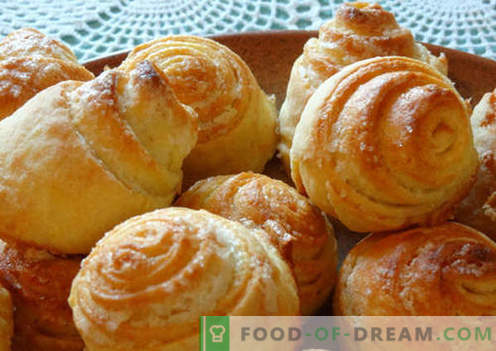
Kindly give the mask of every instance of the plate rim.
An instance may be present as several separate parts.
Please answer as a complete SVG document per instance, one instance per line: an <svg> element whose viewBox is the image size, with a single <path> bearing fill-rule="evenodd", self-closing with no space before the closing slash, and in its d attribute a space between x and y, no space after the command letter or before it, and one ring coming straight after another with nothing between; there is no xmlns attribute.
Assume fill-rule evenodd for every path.
<svg viewBox="0 0 496 351"><path fill-rule="evenodd" d="M286 37L291 35L295 35L305 37L317 37L319 32L318 30L274 30L262 31L250 31L239 33L230 33L206 35L184 34L173 34L169 36L179 36L183 35L204 37L215 40L230 40L242 37ZM496 70L496 60L463 51L456 49L429 43L418 41L420 43L426 46L430 51L439 52L449 52L455 55L461 55L466 57L467 59L480 60L486 64L490 65L494 65ZM111 53L111 54L99 56L83 62L81 64L85 66L91 66L99 63L99 61L106 60L117 59L122 56L127 55L133 48L125 49ZM160 38L158 37L152 40Z"/></svg>

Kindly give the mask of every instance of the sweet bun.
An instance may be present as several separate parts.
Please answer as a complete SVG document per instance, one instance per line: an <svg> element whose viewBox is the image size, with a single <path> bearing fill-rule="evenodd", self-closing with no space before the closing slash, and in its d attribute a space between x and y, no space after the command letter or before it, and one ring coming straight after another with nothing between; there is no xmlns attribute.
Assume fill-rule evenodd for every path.
<svg viewBox="0 0 496 351"><path fill-rule="evenodd" d="M80 65L71 50L61 43L48 37L34 29L25 28L13 32L6 36L0 43L0 120L10 115L27 101L39 92L61 81L70 80L86 81L94 78L93 74Z"/></svg>
<svg viewBox="0 0 496 351"><path fill-rule="evenodd" d="M398 25L393 14L385 10L379 4L369 4L362 2L342 4L337 10L334 18L321 26L319 33L319 37L310 39L305 45L303 53L295 62L292 69L285 99L279 117L281 140L278 148L284 164L289 171L289 154L295 130L303 110L308 100L320 84L344 67L358 61L379 56L405 56L420 60L430 65L443 74L447 74L447 62L445 56L435 57L422 45L416 42L410 31Z"/></svg>
<svg viewBox="0 0 496 351"><path fill-rule="evenodd" d="M134 68L136 64L145 59L154 62L168 77L171 85L180 101L194 108L199 117L199 132L198 143L184 163L185 183L190 186L197 180L215 175L236 173L247 170L262 171L266 162L273 156L277 142L276 127L276 113L274 101L262 91L248 66L241 58L228 48L210 39L192 36L169 36L140 45L133 50L119 68L127 71Z"/></svg>
<svg viewBox="0 0 496 351"><path fill-rule="evenodd" d="M0 284L0 351L11 351L11 339L13 335L14 328L13 317L13 308L10 293L4 288Z"/></svg>
<svg viewBox="0 0 496 351"><path fill-rule="evenodd" d="M109 229L131 216L169 205L181 186L183 160L195 144L197 136L197 119L194 111L177 100L165 77L152 63L144 61L129 73L115 70L106 71L94 80L85 83L73 81L62 82L41 92L13 114L0 122L0 227L0 236L15 238L58 253L88 253L97 240Z"/></svg>
<svg viewBox="0 0 496 351"><path fill-rule="evenodd" d="M212 177L198 182L186 192L176 201L176 205L197 209L203 209L226 218L237 221L251 228L263 229L292 269L298 289L302 314L313 314L325 301L331 292L336 280L337 246L332 226L318 208L313 206L308 199L298 193L295 189L284 183L259 174L246 172L235 175Z"/></svg>
<svg viewBox="0 0 496 351"><path fill-rule="evenodd" d="M67 46L60 42L44 35L44 34L33 28L23 28L10 33L0 41L0 61L12 57L46 57L74 63L78 63L77 59L73 52Z"/></svg>
<svg viewBox="0 0 496 351"><path fill-rule="evenodd" d="M0 241L0 282L11 294L15 311L14 317L15 331L12 348L15 351L81 351L84 345L74 325L72 318L72 313L67 302L72 281L79 269L81 257L57 257L45 251L34 248L22 243L10 241L8 242ZM4 296L0 294L0 301Z"/></svg>
<svg viewBox="0 0 496 351"><path fill-rule="evenodd" d="M468 227L453 222L430 228L418 228L398 233L383 233L371 234L353 248L344 261L340 271L334 302L334 310L337 315L362 316L393 316L397 315L412 316L469 316L496 315L496 244L482 233Z"/></svg>
<svg viewBox="0 0 496 351"><path fill-rule="evenodd" d="M492 93L485 94L474 110L471 119L475 147L478 152L480 161L480 167L475 184L470 193L458 207L455 214L457 221L468 225L481 231L496 240L496 89Z"/></svg>
<svg viewBox="0 0 496 351"><path fill-rule="evenodd" d="M396 230L416 224L433 225L442 223L452 215L454 206L468 193L474 181L478 165L478 157L473 145L468 106L448 79L430 66L420 61L404 57L379 57L355 63L338 72L319 87L307 104L297 127L291 151L291 173L298 190L307 194L313 202L327 213L339 219L352 231L369 232Z"/></svg>
<svg viewBox="0 0 496 351"><path fill-rule="evenodd" d="M269 242L242 225L207 212L171 207L132 218L119 225L105 235L83 262L81 269L73 282L69 302L73 310L75 323L84 341L88 351L159 350L163 351L180 350L195 350L199 348L199 316L207 315L296 315L299 311L296 287L289 268Z"/></svg>

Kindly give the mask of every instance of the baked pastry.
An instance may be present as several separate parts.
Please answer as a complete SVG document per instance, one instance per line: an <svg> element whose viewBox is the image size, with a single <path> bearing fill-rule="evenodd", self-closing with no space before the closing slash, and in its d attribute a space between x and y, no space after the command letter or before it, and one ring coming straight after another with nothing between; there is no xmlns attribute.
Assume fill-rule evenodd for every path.
<svg viewBox="0 0 496 351"><path fill-rule="evenodd" d="M406 56L424 61L442 73L447 74L447 61L443 53L439 58L431 54L422 44L415 42L413 35L408 29L403 28L398 25L393 14L385 10L379 4L369 4L362 2L342 4L337 10L333 19L322 25L319 31L319 37L310 39L305 45L302 55L295 61L291 73L285 100L281 108L279 119L281 139L279 146L280 155L287 170L289 171L289 154L295 129L300 119L301 114L309 98L322 83L345 66L361 60L381 56Z"/></svg>
<svg viewBox="0 0 496 351"><path fill-rule="evenodd" d="M496 315L496 244L483 234L463 225L452 222L435 227L427 228L418 228L398 233L381 233L371 234L360 242L350 251L341 268L334 300L334 310L337 315L374 316L391 316L395 315L416 316L467 316Z"/></svg>
<svg viewBox="0 0 496 351"><path fill-rule="evenodd" d="M0 286L0 351L11 351L11 339L13 335L14 326L13 319L13 308L10 294L6 289Z"/></svg>
<svg viewBox="0 0 496 351"><path fill-rule="evenodd" d="M274 101L262 91L247 64L236 54L228 48L210 39L192 36L168 36L137 46L129 55L119 68L127 71L132 69L144 59L154 62L167 76L180 101L194 108L199 117L199 135L197 144L184 163L185 185L189 186L197 180L215 175L236 173L247 170L262 171L266 162L273 156L277 142L276 129L276 113Z"/></svg>
<svg viewBox="0 0 496 351"><path fill-rule="evenodd" d="M70 80L86 81L94 78L93 74L80 65L72 51L65 45L53 39L47 37L35 29L26 28L12 32L0 41L0 120L10 115L27 101L39 92L61 81Z"/></svg>
<svg viewBox="0 0 496 351"><path fill-rule="evenodd" d="M12 32L0 41L0 60L4 60L13 57L47 57L77 64L78 62L76 57L69 47L58 41L46 36L37 30L32 28L23 28Z"/></svg>
<svg viewBox="0 0 496 351"><path fill-rule="evenodd" d="M299 307L295 283L287 265L269 242L242 225L207 212L171 207L132 218L119 225L105 235L83 262L81 269L73 282L69 302L73 310L75 323L84 341L88 351L159 350L199 350L199 317L203 315L293 315L298 313Z"/></svg>
<svg viewBox="0 0 496 351"><path fill-rule="evenodd" d="M308 199L298 193L295 189L284 183L260 174L246 172L235 175L212 177L198 182L181 196L176 202L176 206L181 206L197 209L203 209L226 218L237 221L251 228L263 229L273 243L292 269L298 289L302 315L312 315L325 301L331 292L336 280L337 246L332 226L320 210L313 206Z"/></svg>
<svg viewBox="0 0 496 351"><path fill-rule="evenodd" d="M321 85L310 99L297 126L291 152L291 165L292 177L298 189L307 194L313 202L327 213L337 218L351 230L359 232L370 232L396 230L416 224L427 225L440 224L452 215L453 208L469 191L477 173L478 159L473 143L467 104L446 77L420 61L404 57L378 57L349 65Z"/></svg>
<svg viewBox="0 0 496 351"><path fill-rule="evenodd" d="M5 242L0 240L0 281L6 289L10 291L15 309L14 319L15 325L15 334L13 340L12 351L81 351L84 345L74 325L70 308L67 302L72 281L79 269L81 257L57 257L45 251L34 248L22 243L13 241Z"/></svg>
<svg viewBox="0 0 496 351"><path fill-rule="evenodd" d="M478 152L480 161L480 167L476 181L470 193L458 207L455 214L457 221L468 225L481 231L496 240L496 89L491 93L487 93L474 109L471 119L475 147Z"/></svg>
<svg viewBox="0 0 496 351"><path fill-rule="evenodd" d="M0 121L0 212L0 235L10 237L61 253L87 253L99 238L109 229L131 216L169 205L180 188L182 175L181 169L182 161L196 143L197 133L197 119L194 111L178 102L164 75L146 60L129 73L115 70L106 71L97 78L85 83L73 81L62 82L41 92L8 118Z"/></svg>

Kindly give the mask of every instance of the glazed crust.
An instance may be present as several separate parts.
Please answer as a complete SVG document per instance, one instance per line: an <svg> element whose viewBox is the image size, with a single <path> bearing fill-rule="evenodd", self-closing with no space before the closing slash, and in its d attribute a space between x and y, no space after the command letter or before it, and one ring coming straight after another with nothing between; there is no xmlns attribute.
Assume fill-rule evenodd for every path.
<svg viewBox="0 0 496 351"><path fill-rule="evenodd" d="M292 178L300 191L305 192L316 205L345 224L351 231L366 232L396 230L416 224L433 225L442 223L452 215L454 206L467 194L474 181L478 165L478 158L473 143L467 105L446 77L420 61L404 57L379 57L349 65L322 84L308 102L296 131L291 153Z"/></svg>
<svg viewBox="0 0 496 351"><path fill-rule="evenodd" d="M398 233L378 233L369 235L350 251L341 268L334 300L334 310L337 315L374 316L391 316L395 315L416 316L456 316L496 315L496 244L482 233L457 223L452 222L430 228L420 228Z"/></svg>
<svg viewBox="0 0 496 351"><path fill-rule="evenodd" d="M269 234L270 239L291 267L298 287L302 314L309 315L316 312L329 296L336 281L337 247L332 226L319 209L313 206L308 199L298 193L295 189L284 183L259 174L246 172L235 175L213 177L198 182L186 192L176 201L176 205L196 209L203 209L226 218L240 222L248 227L262 229Z"/></svg>
<svg viewBox="0 0 496 351"><path fill-rule="evenodd" d="M73 283L69 303L73 310L75 323L83 338L88 351L158 350L163 351L197 350L199 346L199 316L207 315L294 315L300 312L295 282L287 265L269 242L242 225L207 212L171 207L132 218L119 225L105 235L83 262L82 267Z"/></svg>
<svg viewBox="0 0 496 351"><path fill-rule="evenodd" d="M59 82L68 80L87 81L94 78L93 74L80 65L70 49L58 41L51 39L34 29L25 28L15 31L6 36L0 43L0 120L10 115L27 101L39 92Z"/></svg>
<svg viewBox="0 0 496 351"><path fill-rule="evenodd" d="M79 269L81 257L57 257L45 251L17 242L10 241L8 242L0 241L0 281L6 289L10 291L15 309L14 319L15 323L15 334L13 340L12 350L17 351L81 351L84 345L74 325L72 318L72 313L67 302L72 281Z"/></svg>
<svg viewBox="0 0 496 351"><path fill-rule="evenodd" d="M264 94L246 63L230 49L210 39L191 36L168 36L141 45L135 48L119 68L127 71L143 60L151 60L165 73L180 101L194 108L199 117L199 142L185 161L184 168L186 185L191 185L197 180L215 175L235 173L247 170L262 171L266 162L273 156L276 145L276 113L274 101Z"/></svg>
<svg viewBox="0 0 496 351"><path fill-rule="evenodd" d="M0 203L0 235L17 239L60 253L88 253L97 240L109 229L131 216L169 205L180 190L182 175L181 166L183 160L195 144L197 136L197 121L195 112L177 100L165 77L152 63L144 61L129 73L113 70L102 73L98 78L86 83L72 81L62 82L43 91L9 117L0 122Z"/></svg>
<svg viewBox="0 0 496 351"><path fill-rule="evenodd" d="M24 56L35 57L46 57L74 63L78 62L76 57L72 51L67 46L60 42L46 36L37 30L32 28L24 28L12 32L0 41L0 61L12 57L20 57Z"/></svg>
<svg viewBox="0 0 496 351"><path fill-rule="evenodd" d="M319 37L310 39L305 45L303 53L295 62L292 69L287 90L286 98L281 108L279 120L280 125L281 141L278 147L284 165L289 172L289 154L295 130L307 101L318 87L327 79L347 65L365 59L381 56L404 56L414 58L430 64L441 73L447 74L447 62L445 56L435 57L422 45L415 42L413 35L409 30L401 27L397 24L393 14L383 9L380 5L356 2L341 5L337 10L334 18L322 26L319 31Z"/></svg>
<svg viewBox="0 0 496 351"><path fill-rule="evenodd" d="M487 93L474 109L471 119L475 147L478 152L480 161L480 167L476 181L470 193L458 207L455 215L457 220L481 231L496 240L496 89L491 93Z"/></svg>

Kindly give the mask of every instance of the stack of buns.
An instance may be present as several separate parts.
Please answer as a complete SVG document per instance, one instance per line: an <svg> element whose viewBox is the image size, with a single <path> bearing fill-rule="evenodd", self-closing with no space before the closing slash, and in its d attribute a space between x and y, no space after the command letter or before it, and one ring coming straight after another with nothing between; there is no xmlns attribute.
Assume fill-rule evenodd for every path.
<svg viewBox="0 0 496 351"><path fill-rule="evenodd" d="M496 244L484 234L496 236L496 169L493 156L496 145L496 91L485 96L473 112L447 76L447 58L435 56L414 40L410 31L397 25L394 16L376 4L356 3L341 6L332 20L322 26L318 38L310 39L294 65L278 119L274 99L264 92L246 63L230 49L210 39L191 36L169 36L135 47L120 66L106 70L95 78L80 65L68 48L32 29L15 32L0 42L1 87L6 87L0 129L0 350L38 350L62 351L197 350L200 315L312 315L333 298L334 313L341 315L495 315ZM355 232L371 233L350 251L337 274L337 242L328 215ZM276 151L296 187L260 173ZM450 221L455 219L473 228Z"/></svg>
<svg viewBox="0 0 496 351"><path fill-rule="evenodd" d="M137 47L120 67L107 70L92 80L74 77L42 90L0 123L0 237L0 281L12 297L14 313L13 350L81 350L84 346L88 349L145 349L161 342L169 349L188 349L197 343L196 315L213 314L295 315L300 313L300 293L306 297L308 311L315 311L330 294L336 279L337 252L333 230L321 212L285 183L268 184L276 190L282 189L294 197L295 210L306 221L319 220L309 238L295 236L299 245L291 257L283 256L280 250L291 245L282 233L280 238L270 237L263 228L251 227L207 213L178 209L163 213L164 220L153 221L144 213L169 206L182 189L184 167L186 184L209 175L226 174L247 170L261 171L274 153L277 141L275 101L263 92L245 62L228 48L208 39L177 35ZM143 312L148 310L158 322L156 336L144 335L143 341L134 336L115 345L108 340L120 340L119 333L129 327L109 309L109 324L99 325L101 317L94 312L105 307L95 288L104 289L103 284L83 286L84 269L78 274L82 258L92 251L81 266L91 268L95 244L105 235L112 237L113 227L137 215L128 230L129 243L119 239L116 250L126 260L133 260L128 250L133 246L137 253L131 268L145 270L143 275L152 274L151 280L142 282L144 291L157 284L156 299L176 288L176 307L171 307L172 301L163 300L165 310L154 316L157 300L141 296L142 304L136 303L136 316L141 315L147 329ZM111 298L121 313L132 315L134 311L123 309L130 297L125 291L136 291L139 274L130 274L128 284L122 281ZM195 295L182 296L203 274L208 302L198 299L198 306L210 306L213 310L189 309ZM179 313L183 309L190 312L190 317L181 316L175 323L178 335L163 333L164 328L172 332L171 325L161 323L160 318ZM145 229L142 236L165 252L137 246L143 221L158 231ZM178 259L184 260L185 277L174 278L175 267L182 268L168 253L181 248ZM96 271L85 271L95 279L113 279L110 268ZM281 212L280 227L293 231L292 221ZM274 192L272 204L283 208L286 200ZM165 262L169 265L157 267L156 276L150 272L152 262ZM315 269L307 264L314 259L324 265ZM71 297L72 310L67 302L71 285L76 275ZM190 246L196 241L200 245L197 259L193 256L196 249ZM14 35L26 49L26 55L34 50ZM298 290L294 274L298 274L302 288ZM119 265L119 259L112 257L108 264ZM293 267L293 256L303 263ZM226 289L233 290L229 302ZM84 304L92 311L89 319ZM103 249L105 258L112 249ZM164 241L156 242L160 233ZM202 247L209 240L212 246Z"/></svg>

